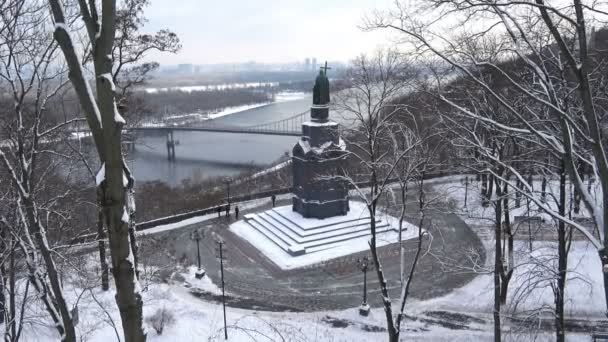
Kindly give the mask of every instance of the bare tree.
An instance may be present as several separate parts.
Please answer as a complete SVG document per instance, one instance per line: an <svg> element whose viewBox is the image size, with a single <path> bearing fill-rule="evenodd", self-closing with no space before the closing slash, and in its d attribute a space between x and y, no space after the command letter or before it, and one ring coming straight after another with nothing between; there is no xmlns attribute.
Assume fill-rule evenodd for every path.
<svg viewBox="0 0 608 342"><path fill-rule="evenodd" d="M112 271L116 288L116 300L121 316L125 341L144 341L146 337L143 327L142 308L142 299L136 273L133 250L129 235L128 188L134 181L123 159L121 147L122 128L125 122L118 110L116 104L112 54L115 40L116 20L116 1L110 0L101 1L101 14L95 1L79 0L80 14L84 22L91 48L96 87L96 97L84 74L82 62L77 53L77 47L72 39L62 3L58 0L49 0L51 11L55 24L54 36L61 49L69 67L69 77L80 102L93 138L100 161L101 167L97 175L99 201L102 205L105 224L108 230L109 247L112 261Z"/></svg>
<svg viewBox="0 0 608 342"><path fill-rule="evenodd" d="M44 2L37 1L14 1L12 6L0 13L0 41L4 42L0 47L0 84L9 96L6 100L12 102L1 135L4 139L0 148L0 164L12 187L15 215L0 216L0 220L3 231L4 244L9 246L9 261L10 329L6 329L9 340L19 340L22 324L17 321L17 312L21 315L19 321L23 320L23 312L30 283L49 314L62 341L76 341L76 334L72 316L64 295L55 258L56 252L48 238L49 230L57 221L50 219L58 213L53 211L53 200L48 201L49 177L56 164L52 157L63 157L61 153L48 146L50 141L56 138L56 134L66 123L52 125L44 118L49 100L62 90L67 82L64 65L58 59L58 47L55 41L49 37L48 17ZM28 281L21 308L15 307L16 259L16 251L26 267Z"/></svg>
<svg viewBox="0 0 608 342"><path fill-rule="evenodd" d="M507 1L439 1L429 0L414 10L398 3L393 11L385 13L377 13L368 20L368 28L388 28L397 33L422 55L438 57L452 71L452 76L466 78L500 106L507 115L497 119L467 104L454 99L444 92L445 78L436 82L441 100L461 115L507 135L518 136L545 151L551 151L564 161L568 176L579 194L595 229L595 233L580 223L562 214L559 209L546 204L520 170L497 159L488 145L475 134L471 135L480 152L503 167L516 181L495 173L491 173L514 190L519 192L546 213L580 232L597 248L603 267L604 286L608 299L608 242L605 237L608 232L608 156L605 150L604 121L606 102L600 94L606 83L605 58L593 46L598 43L591 25L602 25L607 17L606 4L596 2L586 3L576 0L555 6L542 0L531 2ZM597 198L586 188L579 163L591 168L599 181L601 190ZM522 111L512 102L514 95L526 101ZM450 32L442 31L441 23L451 22ZM479 24L472 30L464 30L473 22ZM486 45L490 40L499 43L490 46Z"/></svg>
<svg viewBox="0 0 608 342"><path fill-rule="evenodd" d="M144 15L144 9L149 4L149 0L129 0L122 3L116 12L116 24L115 43L112 48L112 55L113 67L112 78L116 87L115 92L117 106L122 116L131 121L142 119L136 115L141 113L144 103L135 99L132 93L132 88L145 82L151 72L160 66L155 62L141 62L150 52L157 51L175 53L182 47L176 34L166 29L161 30L153 34L141 33L143 26L146 22ZM109 290L109 269L106 259L106 230L104 226L103 210L99 202L98 219L98 248L100 260L102 285L103 290ZM129 237L133 253L135 272L138 277L138 247L135 231L135 215L134 184L130 183L127 194L129 217ZM101 201L102 194L98 194Z"/></svg>
<svg viewBox="0 0 608 342"><path fill-rule="evenodd" d="M387 324L387 329L390 341L398 341L406 302L418 259L422 248L423 228L419 226L417 252L407 278L402 284L397 310L393 309L386 276L378 250L378 242L379 233L376 227L376 221L380 214L381 200L388 191L391 179L399 171L403 171L404 165L400 162L414 153L421 143L420 137L414 131L398 121L398 115L407 109L397 101L411 86L412 72L401 55L394 50L378 51L373 57L362 56L354 60L352 68L347 72L346 77L351 83L349 87L338 93L336 106L345 118L353 120L348 126L347 141L350 151L349 158L354 165L349 165L349 170L344 170L344 178L356 187L357 194L365 203L370 217L370 249L380 288ZM369 181L370 190L360 188L356 186L356 179ZM421 185L420 200L424 201ZM424 214L421 214L420 226L424 220ZM408 175L402 175L405 182Z"/></svg>

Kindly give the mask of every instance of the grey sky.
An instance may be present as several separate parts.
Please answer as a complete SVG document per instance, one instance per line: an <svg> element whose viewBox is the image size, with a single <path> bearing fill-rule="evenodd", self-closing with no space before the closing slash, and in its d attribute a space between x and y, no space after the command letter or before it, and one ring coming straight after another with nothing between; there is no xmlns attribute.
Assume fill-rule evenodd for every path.
<svg viewBox="0 0 608 342"><path fill-rule="evenodd" d="M316 57L322 60L339 60L346 61L363 52L368 52L385 43L386 32L362 32L358 27L363 16L375 8L386 9L390 7L391 0L224 0L214 1L192 0L151 0L151 4L146 10L146 15L149 20L145 30L156 30L164 27L169 28L178 34L183 44L183 50L176 55L165 54L161 55L155 54L152 58L164 64L191 63L203 64L210 63L243 62L254 60L260 62L284 62L299 61L307 57Z"/></svg>

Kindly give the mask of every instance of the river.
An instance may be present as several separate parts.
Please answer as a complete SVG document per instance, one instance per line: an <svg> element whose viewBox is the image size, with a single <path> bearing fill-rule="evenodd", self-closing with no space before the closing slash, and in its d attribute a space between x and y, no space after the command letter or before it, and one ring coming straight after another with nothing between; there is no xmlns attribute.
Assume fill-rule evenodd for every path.
<svg viewBox="0 0 608 342"><path fill-rule="evenodd" d="M165 134L155 133L140 133L129 163L132 171L138 181L162 181L172 185L177 185L186 179L199 180L212 177L223 176L233 176L248 169L252 166L260 167L269 165L291 150L299 138L295 137L261 135L205 132L174 132L174 138L180 142L176 147L176 160L171 162L167 161L166 140ZM220 124L247 126L280 120L305 111L311 106L312 98L311 94L302 99L272 103L268 105L224 116L213 120Z"/></svg>

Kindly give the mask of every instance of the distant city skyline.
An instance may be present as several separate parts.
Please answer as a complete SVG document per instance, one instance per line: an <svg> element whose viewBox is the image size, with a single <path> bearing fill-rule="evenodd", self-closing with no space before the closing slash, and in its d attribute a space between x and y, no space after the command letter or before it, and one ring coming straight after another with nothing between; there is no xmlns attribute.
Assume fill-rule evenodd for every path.
<svg viewBox="0 0 608 342"><path fill-rule="evenodd" d="M145 15L149 21L146 25L144 31L149 32L167 28L177 33L181 40L183 47L179 54L153 53L148 59L157 61L164 65L193 64L197 65L212 64L240 64L252 61L263 64L304 63L307 57L312 67L314 57L319 65L326 60L334 60L346 62L362 53L370 52L387 43L387 32L364 32L359 29L363 16L375 9L389 9L392 2L388 0L335 0L328 2L319 0L297 1L272 0L262 1L214 2L212 6L196 0L182 0L178 2L165 0L151 0L151 4L145 9Z"/></svg>

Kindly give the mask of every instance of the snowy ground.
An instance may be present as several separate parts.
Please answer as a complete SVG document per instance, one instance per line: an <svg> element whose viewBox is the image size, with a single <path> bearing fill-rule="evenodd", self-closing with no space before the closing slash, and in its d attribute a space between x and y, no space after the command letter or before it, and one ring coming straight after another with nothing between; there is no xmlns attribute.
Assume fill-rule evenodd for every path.
<svg viewBox="0 0 608 342"><path fill-rule="evenodd" d="M383 310L374 307L368 318L358 316L356 308L342 311L317 312L311 313L267 312L227 308L228 341L387 341ZM491 273L485 273L482 267L478 276L468 284L444 296L422 301L412 300L406 307L406 314L415 318L404 321L403 341L492 341L491 310L493 298L493 281ZM148 341L219 341L224 339L222 306L194 298L188 291L191 287L218 295L220 289L207 279L198 280L194 278L194 266L182 272L181 279L176 278L169 284L151 283L144 287L144 316L149 317L163 307L174 315L175 323L167 327L162 335L158 335L148 324ZM510 289L509 305L504 314L533 317L542 316L551 319L552 293L547 280L542 278L555 262L555 242L538 242L533 246L534 252L529 254L526 241L517 241L516 268ZM588 321L604 319L605 301L599 261L596 250L586 241L574 241L569 256L570 275L566 291L566 312L568 317ZM116 331L121 332L120 320L112 291L104 293L96 287L92 290L82 290L86 284L75 285L66 279L66 294L71 304L78 302L80 321L77 327L83 341L117 341ZM42 308L35 308L28 312L23 341L57 341L57 336L49 322L39 318ZM431 312L444 312L469 315L477 319L468 323L466 329L450 329L429 319ZM550 331L531 333L508 324L504 326L504 341L551 341L555 339ZM462 218L477 224L488 224L489 214L478 206L474 190L469 195L469 211L461 211ZM456 181L435 184L436 189L449 190L448 196L460 201L463 196L462 186ZM588 334L567 333L567 341L592 341ZM157 231L179 228L194 222L185 221L181 223L157 227ZM249 207L259 206L262 200L248 202ZM197 219L201 222L215 216L208 215ZM80 261L93 264L94 259ZM279 199L287 198L291 195L281 195ZM490 248L491 241L483 241ZM487 258L491 264L492 257L490 253ZM0 333L5 328L0 324ZM146 234L155 233L150 229Z"/></svg>
<svg viewBox="0 0 608 342"><path fill-rule="evenodd" d="M349 310L308 313L277 313L227 308L228 341L316 341L320 342L345 341L351 342L366 341L386 341L386 332L382 330L385 325L382 309L374 307L369 317L360 317L355 308ZM185 280L168 284L151 284L144 293L144 317L148 318L158 310L166 309L174 316L175 322L165 327L163 334L159 336L147 321L148 341L177 341L184 342L207 341L220 341L224 339L222 306L193 298L188 289L194 287L217 293L221 291L206 279L195 280L192 267L184 276ZM480 277L481 282L475 281L449 295L431 300L411 303L408 307L407 314L415 317L433 310L473 311L482 310L484 314L475 316L485 318L485 323L473 323L463 330L456 330L420 320L405 320L403 340L412 341L492 341L492 337L489 316L481 304L490 302L491 295L487 295L486 282ZM97 342L118 341L115 330L121 332L120 319L114 301L114 293L110 291L105 293L96 288L81 295L78 304L80 315L80 322L77 327L79 335L83 336L83 341ZM57 337L51 326L42 326L40 320L29 322L24 331L23 341L56 341ZM531 336L527 332L505 331L506 341L551 341L555 338L547 333ZM568 341L590 341L589 337L582 334L568 334ZM82 290L69 288L66 292L73 304Z"/></svg>
<svg viewBox="0 0 608 342"><path fill-rule="evenodd" d="M510 310L516 310L520 313L543 309L543 314L549 314L553 304L553 294L551 290L548 273L557 268L557 243L553 241L535 241L530 252L529 241L520 238L515 244L515 270L509 291ZM606 307L601 267L597 251L589 241L573 241L570 251L568 262L568 270L569 274L566 291L566 312L569 316L580 317L603 317ZM471 182L468 186L467 207L464 207L465 190L464 175L452 181L438 183L432 187L436 191L444 194L456 204L454 209L466 223L491 229L494 223L494 206L482 207L479 187L473 176L468 176ZM435 300L448 310L462 310L480 312L490 312L493 298L493 281L491 272L493 260L493 239L482 240L487 249L486 268L487 274L481 274L468 285L447 296L457 298L478 296L484 300L464 301L454 306L440 298ZM555 179L547 184L547 200L545 205L557 210L557 199L550 194L558 192L559 184ZM520 208L514 208L514 199L510 204L511 216L526 216L526 199L522 197ZM553 221L552 217L540 211L534 203L530 204L531 215L541 217L549 227ZM533 183L534 190L540 193L541 179L535 179ZM592 189L593 196L597 198L599 189L596 182ZM586 216L586 211L583 207L579 216ZM568 195L567 207L572 199ZM483 273L483 266L479 271ZM433 303L432 299L428 304Z"/></svg>

